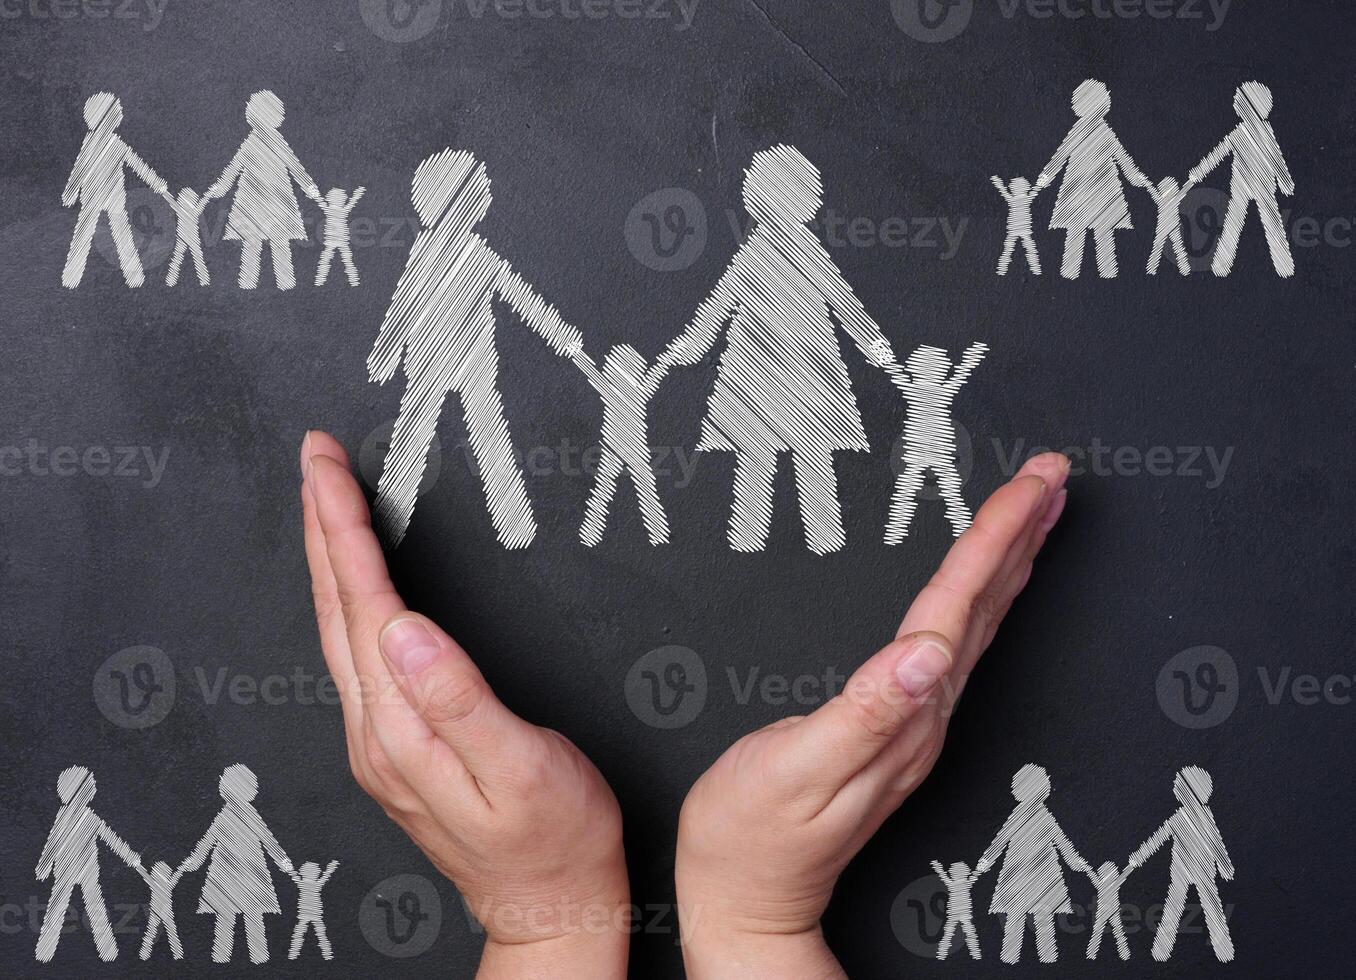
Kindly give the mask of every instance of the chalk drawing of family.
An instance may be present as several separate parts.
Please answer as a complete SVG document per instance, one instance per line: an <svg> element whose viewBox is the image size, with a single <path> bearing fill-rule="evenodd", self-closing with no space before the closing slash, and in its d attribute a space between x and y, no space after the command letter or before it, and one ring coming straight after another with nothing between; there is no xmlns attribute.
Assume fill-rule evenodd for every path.
<svg viewBox="0 0 1356 980"><path fill-rule="evenodd" d="M1038 961L1048 964L1057 960L1055 916L1073 913L1062 867L1089 875L1096 890L1096 908L1086 958L1095 960L1108 931L1112 936L1120 959L1129 960L1130 951L1122 923L1119 890L1126 878L1165 845L1171 843L1170 886L1152 948L1152 957L1161 963L1172 955L1189 889L1195 887L1215 955L1221 963L1233 960L1234 950L1216 879L1233 880L1234 869L1208 803L1214 785L1209 774L1198 766L1186 766L1175 777L1173 789L1180 808L1130 856L1123 869L1108 861L1093 869L1074 847L1046 805L1052 787L1047 772L1039 765L1027 764L1012 777L1012 793L1018 804L973 870L964 862L955 862L947 870L934 860L931 867L947 888L946 922L936 958L946 959L959 931L973 960L982 958L973 920L972 885L995 864L1001 864L989 912L1005 919L1000 960L1008 964L1018 963L1029 921L1034 931Z"/></svg>
<svg viewBox="0 0 1356 980"><path fill-rule="evenodd" d="M219 178L201 195L187 187L172 195L164 179L117 134L124 115L118 98L103 91L86 100L83 115L88 128L62 196L62 205L80 207L62 276L63 286L74 289L81 283L100 217L105 215L125 282L130 289L144 285L145 275L127 211L125 173L129 170L169 203L175 216L176 242L165 283L176 286L184 260L190 257L199 285L209 285L209 275L203 254L200 231L202 215L208 201L235 193L225 228L225 238L242 243L238 287L251 290L258 287L263 249L268 247L276 287L285 291L296 286L290 243L307 238L293 183L323 211L323 246L314 285L325 285L336 253L342 261L351 287L361 282L351 254L348 215L365 191L334 188L323 195L281 134L285 106L275 93L264 89L250 96L245 112L250 132Z"/></svg>
<svg viewBox="0 0 1356 980"><path fill-rule="evenodd" d="M1220 237L1212 259L1212 272L1221 278L1231 273L1250 206L1256 206L1277 276L1293 277L1295 268L1276 194L1293 195L1294 183L1268 119L1272 108L1272 92L1259 81L1247 81L1236 90L1233 105L1240 123L1179 183L1170 176L1155 184L1137 166L1105 119L1112 103L1105 84L1089 78L1076 87L1071 103L1077 120L1033 186L1025 177L990 179L1008 205L1007 233L996 273L1006 275L1018 243L1022 246L1031 274L1040 275L1041 269L1034 237L1032 208L1035 196L1064 174L1049 226L1066 232L1061 275L1069 280L1080 276L1086 239L1092 235L1099 277L1114 278L1118 273L1114 232L1133 228L1122 183L1146 189L1156 203L1158 218L1146 273L1155 276L1169 248L1181 276L1191 272L1181 232L1181 205L1186 196L1228 157L1232 159L1229 199Z"/></svg>
<svg viewBox="0 0 1356 980"><path fill-rule="evenodd" d="M938 481L953 535L968 527L972 516L961 495L950 404L988 349L972 344L956 366L942 348L920 347L900 366L886 337L865 310L809 224L823 203L819 171L795 147L779 146L756 153L745 175L742 198L755 225L690 323L651 364L631 345L615 346L598 365L584 350L584 338L474 230L492 203L485 165L468 152L445 149L421 162L413 178L412 199L422 225L368 360L370 380L385 384L403 363L407 383L378 488L374 515L387 541L398 545L407 531L443 403L453 393L458 398L494 528L504 547L524 548L534 540L536 526L521 467L515 458L499 389L493 299L500 298L556 353L574 363L603 402L602 453L579 532L583 545L599 543L622 475L630 477L651 545L669 542L670 529L654 476L647 426L650 402L671 369L698 364L724 339L697 449L735 453L734 498L728 526L728 542L736 551L762 551L770 534L775 473L786 456L793 470L806 544L818 555L838 550L846 543L833 455L870 449L835 331L836 320L868 362L888 374L907 404L906 447L885 536L894 545L906 537L918 494L929 472Z"/></svg>
<svg viewBox="0 0 1356 980"><path fill-rule="evenodd" d="M253 805L259 787L254 772L240 763L225 768L218 785L224 805L202 838L176 869L160 860L148 872L137 853L90 808L97 786L90 770L71 765L58 776L57 789L61 804L34 873L41 882L51 877L53 884L36 947L36 960L50 963L55 953L75 890L78 886L100 960L113 962L118 952L100 885L99 844L103 844L143 878L149 890L147 926L140 949L140 959L148 960L162 932L175 960L183 959L183 950L174 919L172 891L182 876L208 865L197 911L216 916L212 960L224 964L232 959L237 919L242 923L250 963L266 963L268 954L263 915L281 913L268 866L269 858L299 887L298 915L288 958L297 959L307 934L313 931L323 959L332 959L332 949L324 927L320 891L338 865L333 861L322 871L313 861L295 867Z"/></svg>

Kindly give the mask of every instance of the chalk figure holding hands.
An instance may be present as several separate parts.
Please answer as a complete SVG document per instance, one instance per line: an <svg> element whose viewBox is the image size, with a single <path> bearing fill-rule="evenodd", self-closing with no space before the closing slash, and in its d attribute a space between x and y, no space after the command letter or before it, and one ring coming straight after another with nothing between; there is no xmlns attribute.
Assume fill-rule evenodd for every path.
<svg viewBox="0 0 1356 980"><path fill-rule="evenodd" d="M333 954L324 925L320 891L330 878L338 865L338 861L331 861L322 873L315 862L305 862L290 875L299 889L298 906L298 917L293 933L288 958L297 960L309 926L314 931L323 959L331 961Z"/></svg>
<svg viewBox="0 0 1356 980"><path fill-rule="evenodd" d="M978 872L973 872L965 862L954 862L948 871L943 869L939 862L933 860L931 866L948 890L945 927L941 941L937 949L937 958L942 961L948 957L957 928L963 933L968 951L973 959L977 960L981 958L977 935L973 923L971 889L978 876Z"/></svg>
<svg viewBox="0 0 1356 980"><path fill-rule="evenodd" d="M1008 186L996 176L992 176L990 180L1009 206L1009 212L1004 246L997 268L997 275L1005 275L1018 242L1023 246L1030 270L1035 275L1041 275L1039 259L1033 236L1032 204L1038 192L1031 188L1029 181L1023 177L1014 177Z"/></svg>
<svg viewBox="0 0 1356 980"><path fill-rule="evenodd" d="M1095 916L1086 956L1088 960L1096 959L1104 934L1110 928L1121 960L1129 960L1130 954L1121 916L1122 904L1118 892L1132 869L1128 867L1121 872L1112 862L1103 862L1090 877L1097 891Z"/></svg>
<svg viewBox="0 0 1356 980"><path fill-rule="evenodd" d="M172 899L172 891L182 872L172 870L167 863L162 861L156 863L150 872L137 868L151 892L147 925L139 955L143 961L149 959L159 932L163 928L174 960L182 959L184 954L175 923Z"/></svg>

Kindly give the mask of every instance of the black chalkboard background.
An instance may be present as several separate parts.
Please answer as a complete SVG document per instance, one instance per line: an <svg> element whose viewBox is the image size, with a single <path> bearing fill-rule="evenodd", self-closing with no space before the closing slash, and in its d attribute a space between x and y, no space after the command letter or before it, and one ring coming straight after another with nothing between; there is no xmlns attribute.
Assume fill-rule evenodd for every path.
<svg viewBox="0 0 1356 980"><path fill-rule="evenodd" d="M1172 17L1054 13L962 0L939 35L920 40L902 1L701 0L691 21L662 0L663 20L619 16L645 6L601 4L606 16L506 15L458 0L426 1L403 43L383 4L168 1L164 8L0 3L0 305L5 354L0 360L0 621L7 659L0 717L0 973L11 976L236 975L471 976L481 943L454 890L349 778L339 710L326 701L300 535L296 450L307 427L330 428L356 456L367 440L371 483L404 384L369 385L364 362L413 238L408 180L420 159L445 146L475 151L495 182L486 237L585 333L590 354L627 341L653 357L684 325L735 251L741 174L756 150L790 142L821 168L832 215L854 220L830 251L902 358L917 344L993 347L955 407L971 446L965 496L975 505L1002 482L1008 458L1044 446L1107 449L1072 480L1068 515L971 686L936 772L848 868L825 921L829 940L852 976L1338 976L1352 916L1352 520L1352 257L1355 10L1338 0L1211 5L1167 0ZM528 485L542 532L526 552L497 546L452 406L442 416L440 468L392 565L408 600L459 637L512 708L571 736L597 763L621 798L640 933L633 942L633 976L681 976L671 871L678 808L688 786L739 734L822 701L822 689L802 680L802 705L740 691L750 678L845 675L884 642L950 543L940 502L924 504L905 547L881 544L903 404L884 377L844 348L875 453L838 456L849 546L826 558L805 551L788 473L779 474L774 532L766 554L734 555L724 542L733 460L719 453L661 479L676 543L649 548L627 487L600 548L576 543L589 480L576 455L596 440L602 410L582 377L501 310L502 384L516 447L537 457ZM1183 934L1169 964L1149 959L1150 932L1131 932L1132 961L1085 962L1087 915L1066 920L1057 965L1001 966L989 876L975 892L984 962L926 960L936 909L929 859L975 861L1008 813L1011 773L1032 760L1052 774L1052 810L1088 859L1120 862L1173 811L1172 774L1194 762L1215 776L1214 811L1239 873L1223 887L1239 959L1217 965L1202 933ZM1234 124L1233 89L1253 77L1272 87L1274 126L1299 190L1287 200L1298 275L1277 279L1253 216L1232 278L1142 274L1156 215L1147 194L1128 191L1136 230L1118 235L1121 278L1060 280L1048 192L1035 205L1045 276L994 276L1006 215L988 175L1035 177L1070 126L1069 93L1086 76L1108 83L1113 128L1148 175L1182 177ZM36 927L50 887L32 874L57 806L56 775L79 762L100 780L95 809L150 860L179 861L217 813L220 770L244 762L260 777L259 809L295 861L343 862L323 896L336 959L286 961L296 889L275 874L284 914L269 917L270 964L210 964L211 919L195 914L200 873L175 892L186 960L136 960L145 915L128 910L116 963L100 965L84 925L64 937L51 967L35 964ZM298 289L237 290L238 245L219 240L226 207L207 213L210 288L162 283L174 227L165 209L129 178L149 284L131 292L98 247L78 291L59 285L75 214L58 203L81 139L84 98L105 89L122 98L125 137L172 185L205 189L245 137L244 101L266 87L286 102L285 136L322 188L367 186L353 225L361 288L309 286L319 248L297 248ZM705 667L706 699L691 723L667 731L644 723L646 690L626 684L637 658L669 645L690 649ZM139 730L109 706L109 657L136 646L162 651L176 685L167 715ZM676 187L701 202L706 230L667 271L638 229L651 193ZM674 376L654 402L652 441L691 454L714 372L710 362ZM403 946L385 938L371 891L397 874L423 877L423 910L439 895L442 924ZM45 453L149 446L164 472L51 474ZM1174 655L1197 647L1228 689L1201 719L1183 712ZM1142 914L1167 894L1165 851L1127 882L1122 898ZM116 918L146 897L140 878L106 858L102 886ZM1207 243L1220 193L1192 213L1192 241ZM1231 454L1221 480L1180 446ZM1174 475L1151 475L1134 461L1168 446ZM908 220L908 243L878 240L889 218ZM1074 903L1092 902L1089 882L1073 876ZM1207 183L1227 189L1227 163Z"/></svg>

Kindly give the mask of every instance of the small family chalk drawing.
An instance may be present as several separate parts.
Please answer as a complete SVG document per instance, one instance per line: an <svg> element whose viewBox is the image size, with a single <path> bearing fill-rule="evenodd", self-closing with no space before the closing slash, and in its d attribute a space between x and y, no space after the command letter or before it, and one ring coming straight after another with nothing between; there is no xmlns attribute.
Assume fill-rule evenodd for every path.
<svg viewBox="0 0 1356 980"><path fill-rule="evenodd" d="M224 805L200 841L175 869L162 860L146 871L140 856L90 808L97 784L87 768L72 765L58 776L57 789L61 804L35 871L39 882L51 878L53 884L37 943L36 960L49 963L54 956L75 888L79 888L100 960L114 961L118 950L100 886L99 845L100 841L142 877L149 890L147 923L139 958L149 960L162 933L175 961L184 955L175 922L172 893L181 876L208 865L197 911L216 916L212 960L218 963L230 962L234 948L236 919L242 920L249 961L258 965L269 958L263 916L280 912L266 857L271 859L298 886L298 915L289 950L289 959L298 959L306 936L312 931L323 958L329 961L333 954L324 926L320 892L339 864L332 860L323 871L313 861L295 867L253 805L258 786L254 772L240 763L225 768L218 785Z"/></svg>
<svg viewBox="0 0 1356 980"><path fill-rule="evenodd" d="M1136 165L1105 119L1111 107L1110 96L1105 84L1089 78L1074 89L1072 104L1077 120L1033 186L1022 176L1006 183L996 176L990 179L1008 205L1007 234L997 268L998 276L1007 274L1016 245L1021 242L1032 275L1042 272L1033 235L1032 203L1035 197L1064 173L1049 227L1066 231L1061 276L1072 280L1080 275L1086 237L1092 234L1099 277L1112 279L1118 275L1114 232L1133 228L1121 180L1148 191L1159 213L1147 273L1155 276L1169 246L1181 275L1191 274L1179 226L1182 200L1229 156L1233 159L1229 201L1211 267L1217 277L1231 273L1250 205L1256 206L1277 276L1293 277L1295 268L1276 194L1293 195L1295 186L1268 118L1272 108L1272 92L1259 81L1246 81L1236 91L1233 104L1240 122L1190 173L1182 186L1170 176L1154 184Z"/></svg>
<svg viewBox="0 0 1356 980"><path fill-rule="evenodd" d="M602 454L579 533L584 545L598 545L622 474L630 475L651 545L669 542L670 526L655 483L647 430L649 403L672 368L698 364L724 339L697 449L735 454L734 498L728 526L729 545L739 552L763 551L770 533L774 479L781 457L790 456L807 546L819 555L843 548L845 537L834 462L836 451L870 451L834 326L839 323L869 364L886 372L908 402L903 474L897 480L885 541L897 545L905 536L928 471L939 483L953 535L968 527L972 516L961 495L950 404L989 348L973 344L956 367L941 348L920 347L900 366L886 337L865 310L809 224L823 203L819 171L795 147L779 146L756 153L745 175L743 198L754 225L715 287L686 327L651 364L630 344L611 349L600 367L584 352L584 336L541 296L474 230L491 206L490 181L483 164L468 152L445 149L429 157L415 170L411 195L422 225L368 361L370 380L385 384L403 363L407 384L378 487L375 515L387 542L399 544L408 528L445 396L458 394L490 514L501 545L519 549L533 542L536 526L521 467L515 460L499 388L492 299L501 298L558 354L574 362L603 401Z"/></svg>
<svg viewBox="0 0 1356 980"><path fill-rule="evenodd" d="M936 958L946 960L959 931L973 960L982 958L973 920L972 885L996 863L1001 864L989 912L1005 919L1000 959L1009 965L1019 961L1029 919L1034 930L1038 960L1048 964L1058 959L1054 916L1073 912L1060 861L1089 876L1096 890L1096 911L1085 958L1096 959L1108 931L1112 936L1121 961L1131 955L1121 919L1120 887L1127 877L1163 846L1172 843L1168 893L1152 947L1153 960L1164 962L1172 955L1189 889L1195 888L1217 960L1231 962L1235 952L1215 879L1232 880L1234 869L1208 803L1213 786L1209 773L1197 766L1184 767L1175 777L1173 791L1180 805L1177 811L1130 855L1123 869L1108 861L1093 869L1074 847L1046 805L1052 787L1045 769L1030 763L1013 775L1012 792L1018 804L973 870L964 862L955 862L946 870L935 860L930 865L947 889L946 919Z"/></svg>
<svg viewBox="0 0 1356 980"><path fill-rule="evenodd" d="M176 286L185 256L191 256L198 283L208 286L209 276L203 255L199 227L206 203L235 191L224 237L242 243L238 286L244 290L258 287L263 247L268 245L276 288L286 290L296 286L290 242L307 238L292 183L321 208L325 217L322 254L315 279L316 286L324 285L334 253L340 254L351 287L360 284L349 246L348 213L364 192L358 187L351 195L336 187L323 196L280 132L285 112L282 101L270 90L255 92L246 105L246 120L252 129L222 174L201 196L189 187L172 196L166 183L116 132L124 117L119 99L107 92L94 93L84 104L84 118L88 128L62 196L64 207L79 206L76 226L62 274L62 285L74 289L81 283L100 217L105 215L125 282L130 289L144 285L145 275L127 213L125 171L129 169L170 204L175 216L176 243L165 283Z"/></svg>

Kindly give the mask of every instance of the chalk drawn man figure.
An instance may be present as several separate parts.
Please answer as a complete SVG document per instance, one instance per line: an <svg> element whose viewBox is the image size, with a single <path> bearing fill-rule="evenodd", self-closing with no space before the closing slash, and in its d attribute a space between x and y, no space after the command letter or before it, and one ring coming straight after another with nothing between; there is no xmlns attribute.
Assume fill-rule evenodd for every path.
<svg viewBox="0 0 1356 980"><path fill-rule="evenodd" d="M1115 250L1114 231L1133 228L1123 190L1121 174L1130 184L1147 189L1152 183L1138 168L1105 120L1111 104L1108 89L1099 81L1088 79L1076 87L1071 104L1078 119L1038 178L1035 188L1038 193L1054 181L1063 170L1064 175L1049 227L1067 232L1060 275L1069 279L1077 278L1081 271L1086 234L1093 234L1099 277L1115 278L1118 272Z"/></svg>
<svg viewBox="0 0 1356 980"><path fill-rule="evenodd" d="M1122 903L1119 896L1119 890L1132 869L1128 867L1122 872L1111 862L1105 862L1090 876L1096 889L1096 903L1093 927L1086 955L1089 960L1096 959L1104 935L1108 930L1112 932L1120 960L1129 960L1130 952L1123 925L1122 914Z"/></svg>
<svg viewBox="0 0 1356 980"><path fill-rule="evenodd" d="M254 773L241 763L226 767L218 783L224 805L201 840L177 870L179 874L195 871L211 856L197 912L216 915L212 958L215 963L229 963L233 953L236 918L243 920L249 959L255 965L269 960L263 915L280 913L266 858L270 858L290 877L294 867L252 803L259 787Z"/></svg>
<svg viewBox="0 0 1356 980"><path fill-rule="evenodd" d="M258 287L263 246L269 245L275 284L282 291L295 287L290 241L307 238L292 184L296 183L310 199L319 203L319 190L280 132L285 106L275 93L263 89L249 97L245 116L252 130L217 181L204 193L206 198L220 198L235 190L224 238L240 241L242 247L238 286L244 290Z"/></svg>
<svg viewBox="0 0 1356 980"><path fill-rule="evenodd" d="M791 456L807 547L818 555L842 549L845 539L833 454L838 451L871 451L834 330L836 318L872 366L897 369L889 344L809 225L824 203L820 172L794 147L782 145L756 153L745 175L742 199L755 224L709 297L701 304L689 326L656 361L661 368L698 363L715 347L724 330L726 341L702 426L698 450L735 452L734 498L728 529L730 547L743 553L764 550L770 532L775 474L782 454Z"/></svg>
<svg viewBox="0 0 1356 980"><path fill-rule="evenodd" d="M1181 806L1129 859L1129 869L1138 868L1168 841L1172 842L1169 889L1152 949L1153 959L1165 962L1172 953L1189 889L1194 886L1203 912L1213 950L1219 962L1230 962L1234 956L1234 948L1216 882L1217 876L1226 881L1233 880L1234 869L1208 803L1213 787L1210 774L1198 766L1187 766L1174 779L1174 793Z"/></svg>
<svg viewBox="0 0 1356 980"><path fill-rule="evenodd" d="M1003 861L989 912L1004 916L1004 933L1000 959L1007 964L1019 962L1028 917L1033 923L1039 960L1045 964L1057 960L1054 916L1073 912L1060 863L1060 858L1072 869L1089 875L1091 868L1072 845L1045 804L1051 790L1047 773L1038 765L1028 764L1019 769L1012 779L1012 793L1018 804L976 866L976 875L983 875L996 861Z"/></svg>
<svg viewBox="0 0 1356 980"><path fill-rule="evenodd" d="M930 865L948 891L944 932L937 950L937 958L944 961L949 954L956 930L962 931L971 958L977 960L981 958L977 935L973 923L971 888L977 877L965 862L954 862L947 873L935 859Z"/></svg>
<svg viewBox="0 0 1356 980"><path fill-rule="evenodd" d="M317 269L315 285L320 286L326 282L334 254L338 253L344 265L351 286L359 286L359 277L352 257L348 216L365 192L365 188L360 186L348 197L341 188L331 188L319 203L325 215L323 238L323 248Z"/></svg>
<svg viewBox="0 0 1356 980"><path fill-rule="evenodd" d="M38 881L53 878L53 887L44 916L36 948L37 962L51 962L60 938L75 887L79 887L99 958L106 963L117 957L117 948L101 890L97 843L102 842L130 867L141 872L140 856L89 807L96 790L96 782L87 768L72 765L60 774L57 781L57 793L62 802L35 870Z"/></svg>
<svg viewBox="0 0 1356 980"><path fill-rule="evenodd" d="M1008 186L996 176L992 176L990 181L1009 205L1009 210L1004 247L997 266L997 275L1006 275L1017 244L1022 244L1032 274L1041 275L1039 259L1033 236L1032 202L1038 194L1024 177L1014 177Z"/></svg>
<svg viewBox="0 0 1356 980"><path fill-rule="evenodd" d="M124 168L129 168L157 193L172 202L165 181L116 134L123 116L120 101L110 93L100 92L90 97L84 105L84 118L88 128L62 196L63 207L79 206L77 221L62 275L62 286L73 289L81 283L100 215L106 215L125 283L132 289L144 284L144 273L127 213Z"/></svg>
<svg viewBox="0 0 1356 980"><path fill-rule="evenodd" d="M338 861L331 861L322 874L317 864L310 862L303 863L291 876L299 891L298 904L298 918L293 932L288 958L297 960L309 926L313 930L323 959L331 960L334 955L325 930L320 892L338 866Z"/></svg>
<svg viewBox="0 0 1356 980"><path fill-rule="evenodd" d="M1250 80L1236 89L1233 104L1241 122L1190 173L1187 188L1198 184L1228 156L1233 158L1229 199L1221 235L1212 259L1212 272L1220 278L1231 273L1250 204L1256 204L1275 271L1281 278L1293 276L1295 269L1286 231L1277 200L1277 192L1290 196L1294 193L1295 185L1268 118L1272 108L1272 94L1266 85Z"/></svg>
<svg viewBox="0 0 1356 980"><path fill-rule="evenodd" d="M411 197L422 224L368 360L369 379L382 384L391 379L403 360L407 385L379 483L374 516L390 545L399 544L407 530L443 402L449 393L458 394L495 531L502 545L523 549L535 538L536 526L520 465L515 458L499 389L493 300L500 297L561 356L572 356L582 348L582 337L474 230L491 205L490 182L483 164L469 153L444 149L423 161L414 174Z"/></svg>
<svg viewBox="0 0 1356 980"><path fill-rule="evenodd" d="M1171 246L1179 273L1184 276L1189 275L1191 271L1181 231L1181 205L1184 194L1175 179L1169 177L1163 179L1155 188L1151 188L1150 192L1158 208L1158 215L1154 241L1147 267L1147 274L1156 275L1161 263L1165 248Z"/></svg>
<svg viewBox="0 0 1356 980"><path fill-rule="evenodd" d="M191 255L199 284L205 286L209 284L209 276L202 250L200 234L200 217L206 201L190 188L183 188L173 203L176 216L176 244L167 273L166 284L172 286L177 284L182 263L186 254Z"/></svg>
<svg viewBox="0 0 1356 980"><path fill-rule="evenodd" d="M962 480L958 470L952 406L955 396L988 351L986 344L976 343L968 348L958 366L953 366L945 350L923 345L910 355L903 370L896 370L890 375L907 402L902 471L897 477L885 533L885 544L897 545L907 536L917 503L917 498L929 471L935 477L946 508L946 516L954 536L958 536L971 525L972 515L960 493Z"/></svg>
<svg viewBox="0 0 1356 980"><path fill-rule="evenodd" d="M149 959L159 932L163 928L174 960L183 959L183 950L178 934L174 917L172 891L181 874L173 870L163 861L156 863L150 873L138 868L151 892L147 925L139 955L143 961Z"/></svg>
<svg viewBox="0 0 1356 980"><path fill-rule="evenodd" d="M606 524L608 509L617 491L620 475L628 473L636 493L650 544L655 546L669 542L669 525L657 488L648 436L647 414L649 403L662 381L663 371L650 368L638 350L623 343L608 351L601 370L582 352L574 359L604 402L604 415L601 434L601 452L580 533L581 543L591 547L600 543Z"/></svg>

